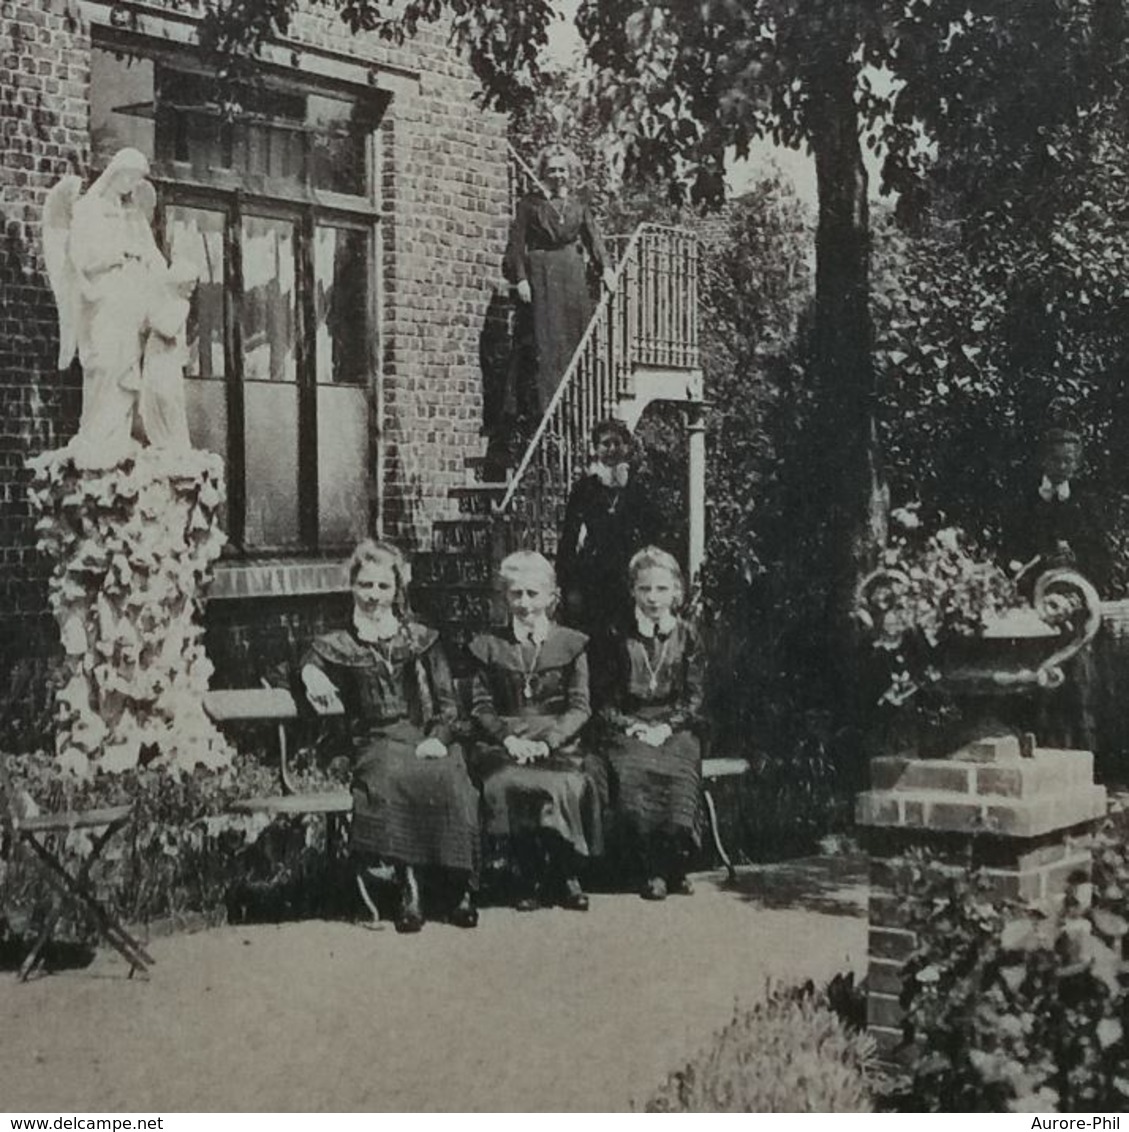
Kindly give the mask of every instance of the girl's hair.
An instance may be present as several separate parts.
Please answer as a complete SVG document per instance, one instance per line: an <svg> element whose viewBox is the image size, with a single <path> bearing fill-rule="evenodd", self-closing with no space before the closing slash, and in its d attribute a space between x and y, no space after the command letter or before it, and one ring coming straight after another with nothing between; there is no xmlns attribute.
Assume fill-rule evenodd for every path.
<svg viewBox="0 0 1129 1132"><path fill-rule="evenodd" d="M671 576L675 584L676 593L675 606L681 605L685 596L685 587L683 575L679 564L673 555L655 546L647 546L634 554L629 563L628 568L629 579L633 586L639 574L648 569L661 569Z"/></svg>
<svg viewBox="0 0 1129 1132"><path fill-rule="evenodd" d="M549 160L554 157L564 157L567 161L569 182L574 184L578 180L582 167L579 159L574 151L559 143L554 143L547 146L540 152L537 162L537 175L543 178Z"/></svg>
<svg viewBox="0 0 1129 1132"><path fill-rule="evenodd" d="M348 570L350 585L354 584L362 568L373 563L391 566L396 582L396 591L393 603L395 612L402 617L410 613L409 598L409 588L411 580L411 565L406 555L392 543L382 540L366 539L357 546L349 559Z"/></svg>
<svg viewBox="0 0 1129 1132"><path fill-rule="evenodd" d="M626 423L616 418L606 418L594 423L590 435L590 445L594 450L603 437L613 433L619 436L625 445L629 448L633 447L634 441L632 433Z"/></svg>
<svg viewBox="0 0 1129 1132"><path fill-rule="evenodd" d="M505 557L498 568L498 577L503 588L508 586L515 578L532 575L545 582L555 597L557 590L557 581L555 569L551 562L538 552L526 550L518 550Z"/></svg>

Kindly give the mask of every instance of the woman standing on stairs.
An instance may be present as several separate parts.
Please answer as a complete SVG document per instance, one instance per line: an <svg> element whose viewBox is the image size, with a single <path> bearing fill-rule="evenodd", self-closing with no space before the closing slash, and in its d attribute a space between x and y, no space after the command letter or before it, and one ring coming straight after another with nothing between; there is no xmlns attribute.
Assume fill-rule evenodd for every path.
<svg viewBox="0 0 1129 1132"><path fill-rule="evenodd" d="M531 321L537 371L517 389L518 414L534 424L545 412L592 315L593 305L588 289L585 251L601 273L602 286L611 291L615 280L599 229L587 203L573 191L579 163L575 155L560 145L547 148L540 156L537 172L547 191L535 191L518 202L504 258L504 276L513 286L519 302L519 338L527 317Z"/></svg>
<svg viewBox="0 0 1129 1132"><path fill-rule="evenodd" d="M320 713L344 711L354 744L352 847L362 885L365 869L377 860L394 865L402 894L395 930L416 933L424 925L418 872L426 867L444 871L456 884L458 900L449 917L456 926L474 928L479 920L475 900L480 851L478 795L469 778L461 749L452 743L452 726L458 715L457 701L448 663L436 632L412 620L406 599L411 570L405 556L390 543L365 540L355 549L348 567L354 602L352 626L317 637L302 662L301 676L309 702Z"/></svg>

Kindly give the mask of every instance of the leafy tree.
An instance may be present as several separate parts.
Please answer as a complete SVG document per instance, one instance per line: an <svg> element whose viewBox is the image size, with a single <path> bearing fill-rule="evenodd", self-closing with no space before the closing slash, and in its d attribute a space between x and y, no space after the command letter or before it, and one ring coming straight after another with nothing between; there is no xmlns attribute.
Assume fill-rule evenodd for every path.
<svg viewBox="0 0 1129 1132"><path fill-rule="evenodd" d="M1036 216L1021 224L1007 218L967 216L958 221L934 216L910 238L886 217L876 228L875 284L873 294L883 442L897 499L925 499L967 528L992 538L1011 498L1031 479L1036 437L1064 404L1087 438L1089 474L1107 500L1110 531L1121 545L1129 534L1122 505L1129 469L1124 459L1129 419L1126 373L1129 348L1129 299L1124 286L1129 230L1129 148L1119 126L1107 120L1055 173L1040 180ZM1017 183L1007 214L1029 214L1036 204L1028 187ZM1116 577L1111 597L1125 590L1125 577Z"/></svg>
<svg viewBox="0 0 1129 1132"><path fill-rule="evenodd" d="M949 198L958 212L1021 227L1040 216L1037 196L1020 190L1061 161L1061 141L1088 137L1093 110L1122 90L1125 0L749 0L582 0L576 18L595 72L603 118L618 124L629 168L670 183L673 192L701 202L721 199L728 155L744 156L754 139L768 137L785 146L809 146L814 156L819 200L814 303L807 371L815 426L805 454L809 494L799 520L810 526L816 554L833 583L823 621L832 634L826 656L840 660L844 703L852 700L853 682L846 613L858 573L885 532L875 418L878 392L872 346L869 196L862 142L883 148L883 184L901 192L903 217L920 217L926 204ZM493 104L510 110L528 104L542 74L548 28L555 14L551 0L408 0L395 10L373 0L325 0L350 26L401 40L425 23L447 19ZM251 51L266 37L284 31L300 0L216 0L205 28L208 43L224 51ZM929 180L930 141L939 155Z"/></svg>

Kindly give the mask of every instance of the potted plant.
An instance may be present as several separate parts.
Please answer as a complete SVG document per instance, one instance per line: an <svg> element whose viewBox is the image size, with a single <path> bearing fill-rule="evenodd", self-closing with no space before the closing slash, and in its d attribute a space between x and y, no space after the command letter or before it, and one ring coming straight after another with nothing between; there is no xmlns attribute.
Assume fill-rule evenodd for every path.
<svg viewBox="0 0 1129 1132"><path fill-rule="evenodd" d="M1013 575L972 543L958 527L948 526L928 534L920 520L917 507L904 507L891 514L894 534L878 568L860 583L855 614L870 642L877 665L878 704L897 709L912 702L921 742L932 746L926 732L949 731L954 722L967 733L971 721L983 732L986 718L994 725L1001 713L1000 697L1031 694L1063 684L1063 664L1092 640L1100 624L1100 602L1091 584L1075 571L1060 567L1039 573L1038 562Z"/></svg>

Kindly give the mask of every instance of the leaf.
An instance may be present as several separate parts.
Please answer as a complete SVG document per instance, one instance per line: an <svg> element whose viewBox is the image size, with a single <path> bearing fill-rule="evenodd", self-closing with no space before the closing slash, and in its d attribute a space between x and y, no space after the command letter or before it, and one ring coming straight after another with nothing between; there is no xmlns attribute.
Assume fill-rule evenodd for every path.
<svg viewBox="0 0 1129 1132"><path fill-rule="evenodd" d="M1092 908L1090 918L1094 928L1101 934L1108 937L1119 938L1129 933L1129 924L1124 917L1105 908Z"/></svg>

